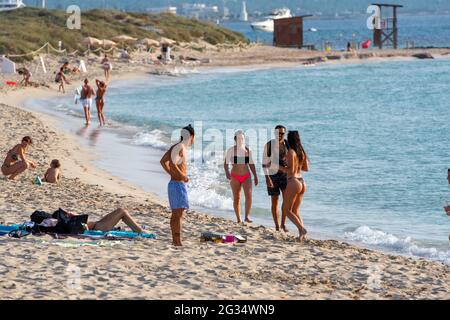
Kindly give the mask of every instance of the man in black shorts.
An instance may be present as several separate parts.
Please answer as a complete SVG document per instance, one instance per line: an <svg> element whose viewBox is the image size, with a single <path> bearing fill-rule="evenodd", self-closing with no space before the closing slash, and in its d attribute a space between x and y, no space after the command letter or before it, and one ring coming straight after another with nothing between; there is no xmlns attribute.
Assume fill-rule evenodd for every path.
<svg viewBox="0 0 450 320"><path fill-rule="evenodd" d="M283 195L287 185L287 174L280 171L279 168L287 166L286 157L288 149L288 145L285 139L286 132L286 128L280 124L275 127L275 137L277 138L271 140L265 145L263 157L263 168L266 179L268 194L271 198L272 204L271 209L277 232L280 230L280 225L278 221L278 202L280 194L280 190ZM284 231L288 231L285 226L286 217L282 216L281 223L281 227Z"/></svg>

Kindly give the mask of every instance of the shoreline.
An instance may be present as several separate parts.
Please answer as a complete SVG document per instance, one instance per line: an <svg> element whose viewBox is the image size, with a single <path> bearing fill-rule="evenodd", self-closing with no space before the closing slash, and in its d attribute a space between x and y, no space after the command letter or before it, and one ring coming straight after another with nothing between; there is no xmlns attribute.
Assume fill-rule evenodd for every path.
<svg viewBox="0 0 450 320"><path fill-rule="evenodd" d="M51 282L52 277L47 277L47 287L37 286L27 291L15 290L0 292L0 297L8 299L27 298L102 298L163 298L205 298L228 299L232 298L259 299L269 297L291 299L370 299L449 298L450 266L435 261L394 255L366 249L335 240L310 240L303 244L294 243L292 234L280 234L262 226L238 226L231 221L194 211L186 215L185 247L177 250L170 245L168 225L169 212L164 202L141 189L111 175L93 165L94 158L68 134L56 129L55 120L43 114L26 111L20 106L31 96L51 99L59 94L46 89L26 89L28 98L23 95L23 90L12 92L6 96L0 93L0 102L14 107L2 107L6 124L17 129L6 133L11 138L26 132L45 137L46 149L39 145L31 149L31 158L38 157L41 167L49 162L50 157L59 157L63 164L63 182L61 186L36 188L28 180L35 172L26 172L16 185L1 179L0 188L4 190L0 206L8 214L4 218L10 223L18 222L17 217L24 218L40 205L49 210L58 204L76 212L84 210L98 216L112 210L114 206L124 206L156 231L160 240L153 242L138 241L134 244L123 244L116 247L101 247L69 249L50 244L52 240L45 238L46 243L40 243L34 238L27 238L20 243L1 237L1 251L11 257L0 268L15 266L13 259L22 261L17 270L6 272L4 288L14 288L19 276L27 269L33 272L32 277L38 277L39 263L64 261L62 266L81 265L83 277L95 284L83 284L82 293L68 288L60 288ZM198 235L201 230L212 228L216 231L242 233L249 237L248 244L231 246L198 243ZM374 287L367 284L376 265L382 284ZM119 77L113 73L114 81L135 79L133 72ZM12 194L18 186L20 191L11 205L5 196ZM110 275L105 283L97 279L98 273ZM37 266L28 262L22 252L23 248ZM124 265L112 264L120 256ZM2 143L0 150L8 147L9 140ZM101 257L94 262L88 258L93 255ZM109 292L113 286L120 286L116 292ZM27 200L29 193L34 194L34 200ZM47 257L35 252L38 247ZM426 279L418 279L417 274L422 274ZM60 278L64 274L56 273L55 278ZM75 255L67 256L67 249ZM72 92L74 87L68 88L66 92ZM172 270L175 259L176 272ZM88 271L90 265L95 272Z"/></svg>

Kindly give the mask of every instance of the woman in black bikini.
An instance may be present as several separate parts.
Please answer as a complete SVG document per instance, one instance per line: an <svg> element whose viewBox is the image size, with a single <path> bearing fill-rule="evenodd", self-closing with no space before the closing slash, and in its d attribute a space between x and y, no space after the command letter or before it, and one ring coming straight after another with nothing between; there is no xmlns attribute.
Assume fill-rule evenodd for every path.
<svg viewBox="0 0 450 320"><path fill-rule="evenodd" d="M288 174L288 181L282 207L283 213L295 224L299 231L299 241L306 239L307 230L304 227L303 221L300 215L299 209L304 195L306 191L306 185L301 174L302 171L309 171L308 157L302 146L298 131L289 131L288 136L288 140L289 150L286 157L287 163L287 168L279 168Z"/></svg>
<svg viewBox="0 0 450 320"><path fill-rule="evenodd" d="M32 140L28 135L22 139L22 143L15 146L8 152L5 160L1 168L1 171L3 175L7 176L9 180L14 180L16 176L23 172L30 167L35 169L36 165L33 161L27 159L25 156L28 146L32 144Z"/></svg>
<svg viewBox="0 0 450 320"><path fill-rule="evenodd" d="M106 83L102 81L96 80L96 84L98 88L97 90L96 97L96 105L98 114L98 118L100 123L100 126L105 125L105 119L103 111L104 106L105 102L105 98L104 96L106 92L107 88L107 87Z"/></svg>

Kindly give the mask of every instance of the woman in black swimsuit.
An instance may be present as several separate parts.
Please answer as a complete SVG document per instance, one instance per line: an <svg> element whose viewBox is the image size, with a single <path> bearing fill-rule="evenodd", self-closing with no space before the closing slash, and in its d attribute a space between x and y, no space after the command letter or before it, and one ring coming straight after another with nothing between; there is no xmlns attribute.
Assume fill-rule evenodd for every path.
<svg viewBox="0 0 450 320"><path fill-rule="evenodd" d="M302 171L309 171L308 157L302 146L298 131L289 131L288 136L288 140L289 150L286 157L287 163L287 168L280 168L280 170L286 172L288 177L288 181L282 206L283 214L285 215L295 224L299 231L299 240L301 241L306 238L307 231L304 227L303 221L300 215L299 209L304 195L306 191L306 185L301 174Z"/></svg>
<svg viewBox="0 0 450 320"><path fill-rule="evenodd" d="M21 143L15 146L8 152L5 160L1 168L1 171L3 175L7 176L10 180L14 180L16 176L23 172L30 167L35 169L36 165L33 161L27 159L25 156L28 146L32 144L32 139L28 136L23 138Z"/></svg>
<svg viewBox="0 0 450 320"><path fill-rule="evenodd" d="M96 105L98 114L98 118L100 123L100 126L105 125L105 119L103 111L105 103L105 95L107 88L107 87L106 83L102 81L96 80L96 84L98 88L97 90L96 97Z"/></svg>

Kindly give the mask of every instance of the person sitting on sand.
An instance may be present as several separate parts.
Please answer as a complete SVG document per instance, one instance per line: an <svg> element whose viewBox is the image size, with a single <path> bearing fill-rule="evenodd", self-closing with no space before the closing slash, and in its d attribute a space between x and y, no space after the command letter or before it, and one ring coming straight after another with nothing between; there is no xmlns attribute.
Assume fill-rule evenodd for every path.
<svg viewBox="0 0 450 320"><path fill-rule="evenodd" d="M107 84L104 82L96 79L97 90L96 97L96 104L99 122L101 126L106 124L105 122L104 111L103 113L105 102L105 95L107 88Z"/></svg>
<svg viewBox="0 0 450 320"><path fill-rule="evenodd" d="M226 177L229 180L233 195L233 204L238 223L241 223L241 207L240 203L241 191L243 188L245 197L245 222L251 223L250 214L252 203L252 181L250 171L252 172L254 179L255 186L258 186L258 178L255 165L252 158L252 152L245 144L245 136L243 131L239 130L235 134L234 138L235 142L234 146L228 149L225 157L224 166ZM232 169L230 174L229 167L232 163Z"/></svg>
<svg viewBox="0 0 450 320"><path fill-rule="evenodd" d="M28 148L32 143L31 137L25 136L20 144L15 146L8 152L5 160L1 168L1 172L11 180L14 180L16 176L17 176L29 168L36 168L36 164L32 161L27 159L25 155Z"/></svg>
<svg viewBox="0 0 450 320"><path fill-rule="evenodd" d="M94 222L87 222L87 226L88 230L96 231L100 231L107 232L112 230L116 225L122 221L129 227L131 228L133 232L141 234L147 233L132 217L126 209L119 208L114 211L108 214L99 220ZM77 214L69 213L69 216L77 216Z"/></svg>
<svg viewBox="0 0 450 320"><path fill-rule="evenodd" d="M287 163L287 168L280 168L281 171L287 173L288 181L282 206L283 214L287 216L295 225L299 231L299 241L306 239L307 230L305 229L299 210L304 195L306 191L306 185L301 173L303 171L309 171L308 157L302 145L298 131L289 131L288 136L288 141L289 149L286 157Z"/></svg>
<svg viewBox="0 0 450 320"><path fill-rule="evenodd" d="M64 70L63 67L61 67L59 72L58 72L55 77L55 81L58 85L59 83L59 92L61 92L61 89L63 93L65 93L65 90L64 83L69 84L69 83L66 78L64 74Z"/></svg>
<svg viewBox="0 0 450 320"><path fill-rule="evenodd" d="M109 81L110 74L111 68L112 70L112 65L109 60L108 55L105 53L104 57L101 62L102 66L102 67L104 70L105 81Z"/></svg>
<svg viewBox="0 0 450 320"><path fill-rule="evenodd" d="M89 84L89 80L85 78L80 94L80 100L81 104L83 107L86 121L86 125L89 125L91 116L90 114L90 110L92 103L92 97L96 95L93 89Z"/></svg>
<svg viewBox="0 0 450 320"><path fill-rule="evenodd" d="M43 181L49 183L59 183L59 182L61 178L61 166L60 161L55 159L50 163L50 167L46 172L44 176Z"/></svg>
<svg viewBox="0 0 450 320"><path fill-rule="evenodd" d="M182 217L185 210L189 209L189 203L186 183L190 181L187 175L187 164L188 148L194 143L195 133L194 128L190 125L182 129L180 142L172 146L163 156L160 162L164 170L170 175L171 179L168 185L168 193L169 201L172 212L170 223L173 240L173 245L178 246L182 246L181 236L182 224Z"/></svg>

